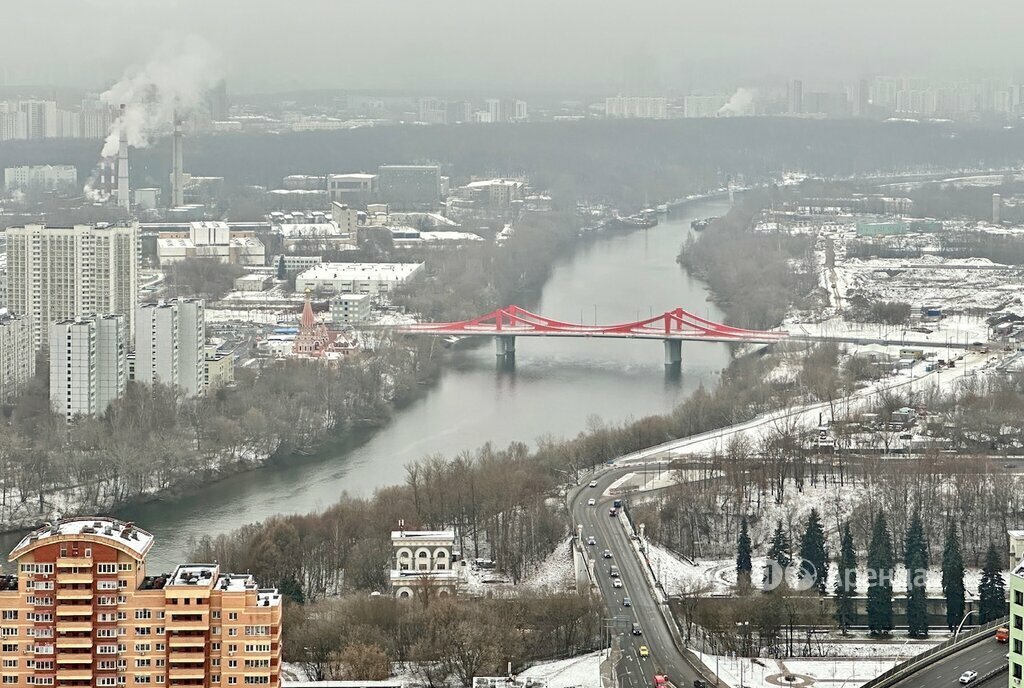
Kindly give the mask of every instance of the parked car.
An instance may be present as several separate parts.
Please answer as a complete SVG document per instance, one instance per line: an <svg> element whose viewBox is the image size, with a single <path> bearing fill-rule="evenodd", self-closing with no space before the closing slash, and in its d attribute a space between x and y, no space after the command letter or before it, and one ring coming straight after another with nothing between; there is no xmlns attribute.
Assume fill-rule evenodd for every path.
<svg viewBox="0 0 1024 688"><path fill-rule="evenodd" d="M976 671L969 670L964 672L963 672L959 678L959 683L964 684L968 684L975 680L978 675Z"/></svg>

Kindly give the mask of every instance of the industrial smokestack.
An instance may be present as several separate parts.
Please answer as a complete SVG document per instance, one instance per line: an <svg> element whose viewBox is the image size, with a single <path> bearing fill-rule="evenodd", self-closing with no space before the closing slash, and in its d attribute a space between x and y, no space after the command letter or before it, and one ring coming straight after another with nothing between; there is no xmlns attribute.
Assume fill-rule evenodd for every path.
<svg viewBox="0 0 1024 688"><path fill-rule="evenodd" d="M184 205L183 194L183 178L182 131L181 122L175 112L174 119L174 129L172 151L172 207L179 207Z"/></svg>
<svg viewBox="0 0 1024 688"><path fill-rule="evenodd" d="M130 199L129 170L128 163L128 141L126 128L122 125L119 139L118 158L118 172L117 201L118 205L127 211L131 210ZM126 106L121 103L120 110L120 114L122 122L124 121Z"/></svg>

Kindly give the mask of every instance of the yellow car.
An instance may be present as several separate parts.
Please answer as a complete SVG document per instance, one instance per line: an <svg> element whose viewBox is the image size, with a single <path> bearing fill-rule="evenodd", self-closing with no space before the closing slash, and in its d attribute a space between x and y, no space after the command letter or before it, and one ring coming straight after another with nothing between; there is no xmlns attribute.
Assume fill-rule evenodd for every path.
<svg viewBox="0 0 1024 688"><path fill-rule="evenodd" d="M645 645L640 645L638 653L641 658L645 658L649 656L649 648Z"/></svg>

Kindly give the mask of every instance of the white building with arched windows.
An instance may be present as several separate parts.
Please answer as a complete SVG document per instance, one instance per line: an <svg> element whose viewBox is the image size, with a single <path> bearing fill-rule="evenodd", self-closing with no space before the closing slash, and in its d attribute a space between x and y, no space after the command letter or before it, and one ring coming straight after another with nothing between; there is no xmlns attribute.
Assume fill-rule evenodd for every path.
<svg viewBox="0 0 1024 688"><path fill-rule="evenodd" d="M454 531L420 531L398 530L391 533L393 549L390 581L393 594L398 598L410 598L425 594L441 597L456 594L458 577L454 566L456 537Z"/></svg>

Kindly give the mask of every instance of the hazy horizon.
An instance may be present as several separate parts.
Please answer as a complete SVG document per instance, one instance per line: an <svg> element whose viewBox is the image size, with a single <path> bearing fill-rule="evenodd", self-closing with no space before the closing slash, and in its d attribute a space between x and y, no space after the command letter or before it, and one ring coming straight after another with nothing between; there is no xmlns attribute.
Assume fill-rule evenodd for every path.
<svg viewBox="0 0 1024 688"><path fill-rule="evenodd" d="M498 3L487 0L381 1L357 4L346 0L304 0L288 3L266 0L220 0L216 2L139 0L39 0L7 10L0 36L8 55L0 72L0 85L102 88L149 60L156 49L198 37L213 45L216 63L235 93L331 89L394 91L613 92L639 82L663 91L682 91L770 79L798 78L825 83L883 73L929 76L1015 75L1024 61L1024 45L1015 39L1024 6L1004 0L982 0L950 21L931 1L905 0L897 4L867 0L854 7L801 0L736 4L647 0L625 3L606 0Z"/></svg>

